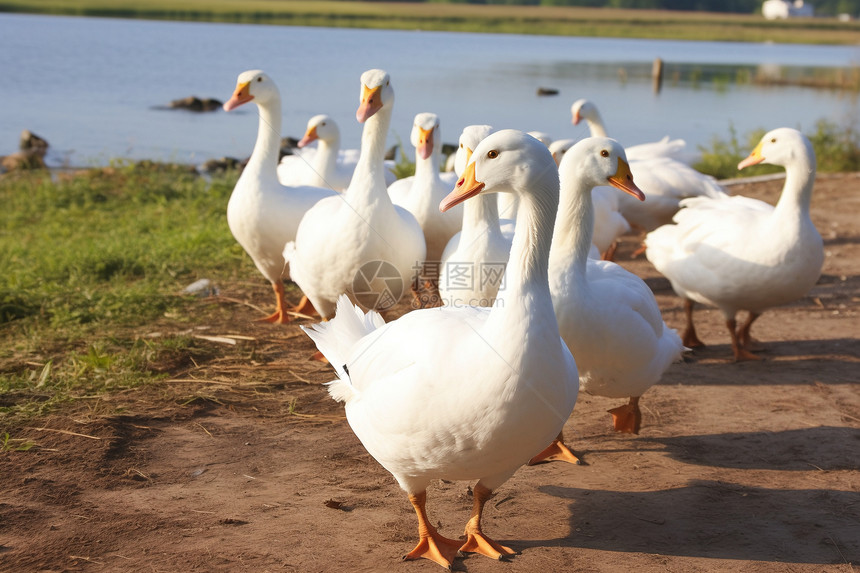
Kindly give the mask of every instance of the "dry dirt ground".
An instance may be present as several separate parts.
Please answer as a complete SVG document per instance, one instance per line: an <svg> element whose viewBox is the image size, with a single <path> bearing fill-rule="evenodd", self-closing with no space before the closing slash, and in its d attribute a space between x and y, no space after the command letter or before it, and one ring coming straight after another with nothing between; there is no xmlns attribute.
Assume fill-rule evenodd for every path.
<svg viewBox="0 0 860 573"><path fill-rule="evenodd" d="M190 351L160 358L152 367L169 373L169 379L136 390L79 402L68 409L10 432L38 445L29 451L0 453L0 572L362 571L439 572L432 562L399 562L416 541L416 521L409 503L392 478L364 450L321 384L334 377L329 366L308 360L313 346L296 324L280 327L252 322L260 314L252 305L270 308L270 289L255 277L249 284L221 285L221 299L205 299L189 333L198 338ZM594 571L691 572L852 572L860 570L860 254L860 175L820 176L813 199L813 217L824 238L827 257L820 282L802 301L765 313L753 330L766 345L760 362L732 363L723 320L715 309L698 312L699 334L709 345L675 366L643 397L644 421L640 436L614 435L607 410L618 402L582 394L564 432L588 465L551 464L521 468L486 507L485 531L518 552L504 563L473 555L456 561L455 569L476 572ZM436 483L428 492L429 515L447 536L459 536L471 510L470 483ZM630 236L621 245L618 261L645 278L655 291L669 326L681 327L681 302L644 259L629 259L638 242ZM737 186L732 191L776 201L782 182ZM166 319L138 335L154 337L190 328Z"/></svg>

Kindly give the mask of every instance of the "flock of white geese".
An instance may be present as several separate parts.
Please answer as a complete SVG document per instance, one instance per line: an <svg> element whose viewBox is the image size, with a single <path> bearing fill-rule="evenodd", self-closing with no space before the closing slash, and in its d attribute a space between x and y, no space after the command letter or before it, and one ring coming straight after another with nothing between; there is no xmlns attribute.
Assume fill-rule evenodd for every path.
<svg viewBox="0 0 860 573"><path fill-rule="evenodd" d="M764 310L800 298L817 282L823 261L822 241L808 214L816 166L810 142L794 128L769 131L739 167L762 163L784 166L787 178L777 206L724 192L714 180L693 170L678 157L679 142L667 140L627 149L607 136L593 103L575 102L572 121L588 121L593 136L553 149L529 134L482 125L468 126L461 133L453 174L442 172L440 122L432 112L416 116L410 140L416 150L415 176L392 183L383 155L395 98L391 77L378 68L362 73L357 121L363 124L360 151L351 155L340 150L337 127L329 116L312 117L300 146L319 139L318 148L293 169L279 162L282 99L272 78L258 70L243 72L225 111L249 102L257 104L260 124L256 145L228 203L229 229L274 288L277 311L264 320L285 323L293 311L319 313L324 322L303 327L338 375L327 387L333 399L344 402L348 423L370 454L395 477L414 507L419 523L419 542L404 558L427 558L449 568L459 553L474 552L498 559L515 552L485 535L480 524L484 503L522 464L556 460L579 461L565 444L561 430L573 410L579 390L630 401L612 411L615 430L638 433L641 422L638 400L686 350L701 345L691 320L694 302L716 306L724 313L735 360L756 359L750 325ZM418 271L436 281L443 305L411 311L387 324L377 310L359 307L351 290L357 271L367 261L389 262L408 286ZM600 235L601 247L632 227L645 230L645 256L684 300L688 321L682 337L665 324L654 296L642 279L596 254L594 238ZM474 488L474 508L461 539L444 538L426 515L426 488L434 479L479 480ZM475 276L461 289L447 280L446 264L470 264L473 271L502 261L505 270L491 277ZM308 299L291 309L284 299L283 278L292 278ZM736 314L746 310L750 317L738 328Z"/></svg>

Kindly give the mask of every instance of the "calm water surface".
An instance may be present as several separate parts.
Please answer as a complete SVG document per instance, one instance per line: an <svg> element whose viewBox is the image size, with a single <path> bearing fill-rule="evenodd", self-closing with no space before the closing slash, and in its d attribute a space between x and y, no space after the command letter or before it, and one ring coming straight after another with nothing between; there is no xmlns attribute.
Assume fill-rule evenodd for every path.
<svg viewBox="0 0 860 573"><path fill-rule="evenodd" d="M284 135L301 136L309 116L327 112L339 122L345 146L358 147L360 127L354 119L361 72L372 67L385 68L391 75L397 98L389 144L407 140L415 113L430 111L440 114L444 141L455 142L463 126L474 123L546 132L555 138L582 138L587 129L570 124L569 104L583 96L596 101L612 136L629 145L668 136L685 138L693 150L717 136L727 139L732 125L742 135L754 129L790 126L810 132L820 118L838 122L858 122L858 95L806 88L765 88L735 82L739 69L755 72L757 68L855 68L860 65L860 46L844 47L493 35L415 31L390 31L142 21L1 14L0 19L0 66L5 76L0 89L0 155L15 151L20 130L29 129L51 142L50 164L97 165L116 157L147 158L195 163L222 156L247 157L253 145L257 127L255 106L246 106L234 112L195 113L162 109L169 101L192 95L228 100L241 70L264 68L280 86L284 103ZM653 94L648 73L655 57L665 60L666 78L661 94ZM559 89L558 97L537 97L539 86Z"/></svg>

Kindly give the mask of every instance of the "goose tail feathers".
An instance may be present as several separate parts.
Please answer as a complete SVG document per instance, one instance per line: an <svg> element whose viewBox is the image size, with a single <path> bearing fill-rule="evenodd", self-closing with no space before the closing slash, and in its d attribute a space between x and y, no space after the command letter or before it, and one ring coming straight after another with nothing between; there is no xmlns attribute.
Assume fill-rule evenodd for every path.
<svg viewBox="0 0 860 573"><path fill-rule="evenodd" d="M330 321L301 327L304 332L313 340L317 348L335 369L338 379L327 384L329 393L335 401L347 402L359 393L350 378L347 362L351 355L353 349L358 341L384 324L381 315L375 311L363 312L362 309L352 303L345 293L338 298L335 317Z"/></svg>

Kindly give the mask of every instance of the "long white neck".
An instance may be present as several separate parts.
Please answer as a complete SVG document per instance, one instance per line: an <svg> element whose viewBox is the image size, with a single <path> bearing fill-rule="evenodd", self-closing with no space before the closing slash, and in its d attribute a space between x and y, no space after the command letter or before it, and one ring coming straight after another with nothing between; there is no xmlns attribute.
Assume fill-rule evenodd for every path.
<svg viewBox="0 0 860 573"><path fill-rule="evenodd" d="M486 237L490 241L502 236L500 225L497 196L493 194L480 195L463 203L463 219L459 245L469 245Z"/></svg>
<svg viewBox="0 0 860 573"><path fill-rule="evenodd" d="M781 219L786 218L794 219L809 218L811 198L816 172L816 163L814 152L810 149L805 153L801 154L793 161L786 166L786 177L782 193L775 209L775 216Z"/></svg>
<svg viewBox="0 0 860 573"><path fill-rule="evenodd" d="M519 308L525 311L525 319L537 319L550 316L554 317L548 282L548 264L554 224L558 208L558 189L557 182L552 186L535 192L520 195L517 223L510 255L505 274L504 288L500 289L488 324L492 328L500 328L492 318L492 314L501 314L502 309L514 309ZM508 317L517 317L515 313L508 312Z"/></svg>
<svg viewBox="0 0 860 573"><path fill-rule="evenodd" d="M257 139L247 165L243 171L242 177L254 177L266 182L277 181L277 167L279 159L279 155L281 136L280 137L282 122L280 97L274 97L264 103L258 103L259 121Z"/></svg>
<svg viewBox="0 0 860 573"><path fill-rule="evenodd" d="M339 138L332 138L327 140L319 139L317 146L317 151L315 155L313 167L317 175L317 178L322 182L321 186L327 187L331 187L330 183L325 181L325 175L331 173L335 172L337 163L339 147Z"/></svg>
<svg viewBox="0 0 860 573"><path fill-rule="evenodd" d="M554 268L557 263L567 268L572 254L574 279L584 280L585 276L588 257L592 242L594 225L594 212L591 186L578 179L569 182L565 181L562 190L558 213L555 223L550 256L550 269Z"/></svg>
<svg viewBox="0 0 860 573"><path fill-rule="evenodd" d="M392 203L387 193L384 173L384 159L386 139L391 119L392 105L385 105L378 111L366 120L362 133L360 155L351 182L345 194L350 201L356 200L364 204L383 202Z"/></svg>
<svg viewBox="0 0 860 573"><path fill-rule="evenodd" d="M585 119L590 131L590 135L593 137L607 137L606 129L601 116L597 110L593 110Z"/></svg>
<svg viewBox="0 0 860 573"><path fill-rule="evenodd" d="M427 159L422 159L416 155L415 176L428 177L426 178L440 177L441 153L434 147L433 151Z"/></svg>

